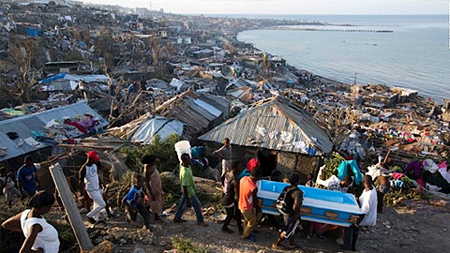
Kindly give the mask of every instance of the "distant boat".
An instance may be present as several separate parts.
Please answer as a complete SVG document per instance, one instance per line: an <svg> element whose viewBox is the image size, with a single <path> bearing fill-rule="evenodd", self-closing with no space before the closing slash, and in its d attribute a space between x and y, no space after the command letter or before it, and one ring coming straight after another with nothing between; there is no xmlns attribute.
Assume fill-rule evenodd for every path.
<svg viewBox="0 0 450 253"><path fill-rule="evenodd" d="M377 44L372 44L373 46L377 46Z"/></svg>

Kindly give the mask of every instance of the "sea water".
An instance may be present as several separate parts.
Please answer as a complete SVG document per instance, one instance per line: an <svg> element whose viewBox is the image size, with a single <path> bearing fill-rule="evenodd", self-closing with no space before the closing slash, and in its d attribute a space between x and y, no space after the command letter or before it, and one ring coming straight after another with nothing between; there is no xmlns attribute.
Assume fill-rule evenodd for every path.
<svg viewBox="0 0 450 253"><path fill-rule="evenodd" d="M253 43L256 48L283 57L293 66L310 71L316 74L342 82L351 83L355 81L359 84L384 84L392 87L397 86L419 90L420 95L432 98L441 103L443 98L450 98L450 61L449 38L449 18L445 15L285 15L240 15L235 17L285 19L327 22L331 24L349 24L357 27L342 26L329 28L346 30L353 29L378 30L391 30L393 33L358 32L308 31L290 30L251 30L238 33L238 40Z"/></svg>

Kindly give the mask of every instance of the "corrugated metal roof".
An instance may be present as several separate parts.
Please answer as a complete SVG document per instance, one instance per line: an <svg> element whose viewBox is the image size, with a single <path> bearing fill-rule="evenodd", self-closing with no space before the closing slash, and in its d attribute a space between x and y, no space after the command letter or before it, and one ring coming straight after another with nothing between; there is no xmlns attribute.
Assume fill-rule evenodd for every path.
<svg viewBox="0 0 450 253"><path fill-rule="evenodd" d="M46 123L54 119L62 122L64 117L74 117L88 113L99 119L100 126L104 127L108 125L108 122L104 119L84 102L80 102L63 107L49 110L42 112L6 120L0 122L0 147L7 147L5 156L0 157L0 161L7 160L30 152L49 146L45 143L41 143L38 147L30 146L25 142L20 146L18 146L19 139L23 139L24 140L32 136L30 131L45 132ZM11 140L7 135L8 132L16 132L20 138L15 140Z"/></svg>
<svg viewBox="0 0 450 253"><path fill-rule="evenodd" d="M210 123L220 117L228 117L229 104L228 100L212 95L201 94L201 95L189 90L167 101L155 109L154 113L169 118L175 118L187 125L187 134L192 135L206 130L210 124ZM220 110L220 116L216 116ZM199 104L194 102L196 101L201 103Z"/></svg>
<svg viewBox="0 0 450 253"><path fill-rule="evenodd" d="M270 150L276 150L297 153L308 153L307 147L312 148L317 150L317 155L330 153L334 145L326 133L318 126L314 122L307 112L288 100L283 98L277 97L256 105L219 125L207 133L199 137L200 140L221 143L224 138L229 137L232 145L266 148ZM284 134L285 138L281 138Z"/></svg>
<svg viewBox="0 0 450 253"><path fill-rule="evenodd" d="M223 112L228 112L230 106L230 102L224 98L212 94L206 93L202 94L200 94L200 99L209 104L214 106L216 108Z"/></svg>

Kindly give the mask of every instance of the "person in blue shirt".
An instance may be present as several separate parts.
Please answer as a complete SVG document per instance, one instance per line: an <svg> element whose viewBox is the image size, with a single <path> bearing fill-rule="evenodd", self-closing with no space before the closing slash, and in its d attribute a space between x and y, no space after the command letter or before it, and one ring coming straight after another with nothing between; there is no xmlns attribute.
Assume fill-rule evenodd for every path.
<svg viewBox="0 0 450 253"><path fill-rule="evenodd" d="M142 175L135 173L133 176L133 184L129 191L122 201L125 206L126 210L126 217L128 222L136 221L137 216L139 212L144 219L144 229L148 228L150 221L151 214L146 207L142 204L142 195L144 194L142 184L143 179Z"/></svg>
<svg viewBox="0 0 450 253"><path fill-rule="evenodd" d="M24 160L24 165L21 166L17 172L16 180L17 180L18 187L22 194L23 196L25 192L25 194L31 197L32 196L36 193L37 189L37 185L36 172L37 170L33 163L33 160L31 156L26 156Z"/></svg>

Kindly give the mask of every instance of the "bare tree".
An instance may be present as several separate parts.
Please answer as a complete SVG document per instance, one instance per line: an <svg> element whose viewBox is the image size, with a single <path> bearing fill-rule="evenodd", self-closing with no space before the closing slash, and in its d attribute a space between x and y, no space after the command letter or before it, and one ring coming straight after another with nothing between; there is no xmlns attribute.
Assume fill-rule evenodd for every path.
<svg viewBox="0 0 450 253"><path fill-rule="evenodd" d="M36 69L32 66L37 64L32 62L38 60L38 48L37 44L34 40L30 39L26 40L14 40L10 41L9 46L9 58L11 62L15 67L14 69L15 71L16 77L14 81L10 86L11 89L9 91L16 97L20 98L24 102L29 102L31 98L32 85L36 82L35 78L36 74Z"/></svg>
<svg viewBox="0 0 450 253"><path fill-rule="evenodd" d="M152 36L151 44L152 50L152 54L153 64L155 67L155 68L157 67L159 63L159 59L160 45L158 39L156 35L156 33L155 32Z"/></svg>
<svg viewBox="0 0 450 253"><path fill-rule="evenodd" d="M164 76L168 74L167 71L167 63L169 60L170 56L174 53L176 49L173 43L167 42L162 48L161 46L160 53L158 54L162 55L160 57L163 62L162 68L163 68L162 72L164 75Z"/></svg>

